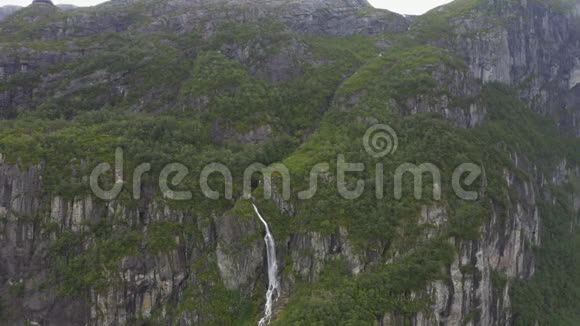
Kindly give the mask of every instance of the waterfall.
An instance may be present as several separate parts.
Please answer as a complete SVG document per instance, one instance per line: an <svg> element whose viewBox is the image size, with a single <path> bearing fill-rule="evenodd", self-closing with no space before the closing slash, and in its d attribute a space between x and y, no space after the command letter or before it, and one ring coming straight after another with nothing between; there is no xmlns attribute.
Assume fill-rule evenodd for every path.
<svg viewBox="0 0 580 326"><path fill-rule="evenodd" d="M252 205L257 215L265 227L266 233L264 240L266 245L267 253L268 277L269 285L266 294L266 300L264 312L264 317L259 321L258 326L264 326L269 324L272 316L272 310L274 301L278 299L280 293L278 277L278 267L277 263L275 241L272 235L268 224L260 214L256 205L252 203Z"/></svg>

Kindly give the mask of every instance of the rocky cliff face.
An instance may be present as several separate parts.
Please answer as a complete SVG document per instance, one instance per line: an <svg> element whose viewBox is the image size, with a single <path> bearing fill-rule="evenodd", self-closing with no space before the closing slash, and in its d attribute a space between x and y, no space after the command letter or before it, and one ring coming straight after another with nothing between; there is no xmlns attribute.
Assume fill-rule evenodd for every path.
<svg viewBox="0 0 580 326"><path fill-rule="evenodd" d="M112 201L101 201L87 190L88 165L109 159L109 147L118 143L127 149L131 167L145 160L187 161L187 154L198 155L192 161L196 167L209 159L234 163L264 160L284 161L297 179L307 175L303 167L346 153L369 164L359 148L365 127L385 120L399 128L403 152L381 162L389 169L396 163L429 160L446 170L456 162L477 161L485 169L477 188L480 200L466 205L447 193L443 201L340 201L327 190L336 183L333 172L321 175L322 195L309 201L285 200L277 190L272 199L259 202L276 236L282 293L275 306L275 323L339 323L391 325L508 325L540 319L521 315L521 298L513 293L538 279L538 271L549 267L541 249L557 242L548 208L562 208L567 231L575 238L580 208L578 142L580 117L579 6L565 1L547 5L537 1L461 0L412 20L370 6L365 0L269 1L136 1L112 1L93 9L26 8L0 22L0 117L4 131L0 131L0 231L0 318L10 325L148 325L202 325L254 323L259 317L267 280L261 226L236 188L234 201L209 202L193 198L194 204L172 203L161 195L151 179L141 187L142 198L133 201L129 192ZM576 288L573 274L565 283ZM142 119L140 126L122 123ZM553 130L543 116L556 122ZM256 195L264 189L254 183ZM178 123L166 115L181 117Z"/></svg>
<svg viewBox="0 0 580 326"><path fill-rule="evenodd" d="M194 266L204 259L215 259L221 280L227 289L252 291L262 279L264 249L259 226L255 219L243 223L238 216L227 215L213 218L193 217L186 212L172 209L150 199L144 200L141 208L128 208L114 202L104 204L90 197L68 199L46 196L42 189L41 166L24 169L2 162L1 169L0 205L1 280L3 290L2 295L19 298L2 309L11 316L23 316L8 322L15 325L25 321L50 325L118 325L137 323L136 316L147 319L162 308L160 319L172 320L165 314L165 306L189 300L188 296L192 294L190 287L203 283L202 271ZM124 255L115 270L108 271L107 280L116 283L97 290L91 290L86 297L64 296L51 286L51 270L55 269L53 253L55 240L65 232L71 237L84 237L79 244L88 250L96 239L86 231L96 223L119 219L136 227L146 236L157 222L176 223L196 229L188 239L175 233L175 245L170 250L161 253L137 244L141 252L138 256ZM293 234L287 238L279 239L282 258L294 261L289 278L283 278L285 295L290 292L298 277L304 281L315 282L323 269L325 260L346 257L355 275L364 269L362 263L349 243L347 230L342 229L334 235L327 236L317 233ZM212 323L207 316L186 314L173 321L178 324ZM81 248L68 248L74 251Z"/></svg>
<svg viewBox="0 0 580 326"><path fill-rule="evenodd" d="M490 219L483 228L484 239L475 241L464 241L455 244L459 247L459 255L451 265L449 271L451 278L447 284L440 282L433 283L431 290L436 299L433 307L435 313L433 317L421 315L417 316L417 324L425 325L442 323L451 325L463 323L467 320L467 324L495 325L508 325L512 321L510 296L511 280L499 285L493 275L504 275L508 280L529 279L535 274L536 262L533 248L540 245L541 220L536 198L539 194L537 185L522 180L506 169L505 174L506 182L518 192L518 198L509 205L510 209L502 211L506 208L494 207ZM468 321L468 316L478 313L478 319ZM473 270L464 269L465 266L475 266ZM501 221L503 215L506 220Z"/></svg>
<svg viewBox="0 0 580 326"><path fill-rule="evenodd" d="M278 21L295 33L311 35L334 35L377 34L385 32L402 32L408 28L408 23L402 16L388 12L374 9L365 1L344 1L337 3L324 1L311 2L297 1L270 1L265 3L250 1L172 1L161 2L141 1L125 3L115 1L103 4L100 11L81 8L69 11L63 18L63 10L41 5L33 5L20 12L17 16L3 25L2 30L5 36L17 34L24 29L21 23L28 25L27 29L34 32L21 35L22 39L40 39L50 42L60 42L66 40L66 45L54 51L25 46L6 49L0 58L0 79L5 80L16 73L29 72L30 79L17 86L0 90L0 116L5 118L14 116L19 107L40 105L34 99L34 93L46 93L67 76L44 73L40 80L33 77L36 70L45 70L54 65L63 64L77 58L90 55L95 48L77 42L84 38L131 31L142 33L169 32L184 35L191 33L200 33L203 39L209 39L219 31L224 23L235 24L254 24L262 21L269 22ZM251 68L254 72L274 81L287 80L300 73L300 68L291 61L307 59L303 43L295 41L289 48L261 60ZM223 52L245 64L251 64L250 59L255 60L263 56L268 46L263 39L260 43L242 44L231 43L223 45ZM40 24L37 17L45 17ZM7 42L6 47L13 43Z"/></svg>
<svg viewBox="0 0 580 326"><path fill-rule="evenodd" d="M484 82L500 82L520 88L520 95L532 104L534 109L553 118L562 129L578 136L578 92L576 76L578 67L577 59L580 41L580 28L578 22L578 5L573 2L551 7L537 1L482 1L458 17L451 18L451 22L453 34L447 40L438 42L464 58L472 75Z"/></svg>

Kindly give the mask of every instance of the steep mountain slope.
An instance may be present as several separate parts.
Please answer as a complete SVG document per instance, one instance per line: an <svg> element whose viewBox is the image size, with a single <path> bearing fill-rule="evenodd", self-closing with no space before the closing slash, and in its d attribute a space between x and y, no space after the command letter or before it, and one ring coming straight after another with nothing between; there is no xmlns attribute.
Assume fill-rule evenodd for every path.
<svg viewBox="0 0 580 326"><path fill-rule="evenodd" d="M21 7L15 6L3 6L1 7L0 8L0 20L1 20L7 17L20 9L21 9Z"/></svg>
<svg viewBox="0 0 580 326"><path fill-rule="evenodd" d="M539 1L466 1L465 4L460 3L428 14L416 26L419 31L426 29L447 28L448 34L433 37L430 42L447 48L465 60L472 75L485 82L496 81L519 88L519 95L531 104L532 108L544 115L550 115L560 127L578 136L578 72L579 66L577 57L580 52L580 25L578 21L580 6L576 1L553 1L551 6ZM440 26L437 16L452 15L447 27ZM454 9L462 12L453 16Z"/></svg>
<svg viewBox="0 0 580 326"><path fill-rule="evenodd" d="M575 325L579 322L580 202L580 110L577 60L580 36L579 6L572 0L459 0L412 20L371 6L364 0L162 0L116 0L95 7L66 10L35 3L0 21L0 319L12 326L27 323L46 325L177 325L256 324L261 316L267 279L263 230L243 192L244 170L254 162L284 164L293 178L289 199L278 174L270 183L253 178L252 192L275 236L282 294L274 306L274 324L440 325ZM115 162L115 149L123 148L124 169L114 177L124 179L124 191L111 202L97 198L89 187L89 175L100 162ZM395 199L395 170L404 163L432 163L441 173L441 181L429 177L421 199L413 199L413 180L405 177L402 199ZM199 176L208 163L226 164L233 174L233 198L208 199L201 193ZM398 150L379 159L365 152L363 136L375 124L388 124L398 133ZM192 191L192 198L182 201L169 200L156 179L166 165L177 162L186 165L189 173L176 188ZM462 200L454 193L451 181L458 165L474 162L484 173L467 188L477 194L477 200ZM357 200L342 199L337 191L339 155L347 161L364 163L365 170L341 182L351 189L362 183L366 190ZM299 192L309 187L311 168L325 161L331 169L321 176L315 197L300 201ZM152 164L140 187L132 187L135 169L142 163ZM261 199L270 184L274 190L272 199ZM376 184L379 163L387 176ZM223 189L223 179L216 177L209 184ZM428 199L439 188L441 200ZM100 181L114 185L113 175ZM386 192L377 200L379 188Z"/></svg>
<svg viewBox="0 0 580 326"><path fill-rule="evenodd" d="M8 6L4 6L0 7L0 20L2 20L16 12L21 9L23 8L19 6L6 5ZM76 8L76 6L72 5L62 4L58 4L57 7L63 10L68 10Z"/></svg>

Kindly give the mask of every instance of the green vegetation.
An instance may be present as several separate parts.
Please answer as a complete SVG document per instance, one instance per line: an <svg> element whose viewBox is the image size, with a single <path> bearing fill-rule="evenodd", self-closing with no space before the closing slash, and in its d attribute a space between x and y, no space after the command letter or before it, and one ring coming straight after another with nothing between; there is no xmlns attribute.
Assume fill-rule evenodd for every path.
<svg viewBox="0 0 580 326"><path fill-rule="evenodd" d="M88 296L89 290L102 291L123 281L117 273L124 259L187 256L187 284L179 302L173 298L149 318L138 316L134 322L153 325L189 314L207 325L255 324L264 290L259 284L251 293L227 290L218 273L215 243L206 244L196 222L226 213L248 219L256 218L247 200L209 200L200 193L198 177L206 163L220 162L231 169L234 176L234 198L240 198L243 172L249 164L284 162L292 176L294 216L284 216L272 201L259 201L259 206L269 220L276 238L283 242L296 233L316 232L332 236L344 226L352 243L367 269L355 277L344 258L326 262L319 281L312 284L298 278L277 325L372 325L389 312L407 321L415 314L427 310L433 299L421 291L434 281L448 281L448 271L461 241L477 241L493 207L500 223L507 223L507 213L517 198L503 177L507 168L524 181L535 177L513 163L514 152L531 161L544 174L566 157L571 165L580 163L579 141L562 136L552 122L530 111L510 87L487 83L477 98L454 98L447 87L452 74L466 72L465 63L446 50L423 44L447 36L453 17L470 15L481 0L459 0L419 18L407 37L393 35L333 37L294 35L276 22L265 20L257 24L217 24L216 32L205 38L197 33L177 34L162 29L150 33L128 32L73 38L69 42L38 40L45 24L88 12L47 12L36 22L22 26L33 12L23 12L2 24L2 28L18 30L18 35L0 35L0 41L15 52L23 45L35 51L61 51L74 46L87 47L87 55L31 74L20 74L0 83L0 92L31 84L43 91L0 121L0 153L23 169L42 164L44 192L73 201L91 194L85 178L98 163L113 162L116 147L124 150L126 184L131 184L131 171L141 163L151 163L152 169L143 179L145 186L156 187L156 177L165 164L177 162L189 167L189 175L179 187L193 192L195 198L186 202L165 202L159 193L149 199L186 213L186 221L167 220L149 221L147 225L118 216L84 223L77 232L63 231L54 223L40 223L45 234L57 238L50 249L54 281L63 296ZM530 282L518 282L513 292L515 320L520 324L578 324L580 280L577 276L580 242L568 196L580 191L578 180L571 180L570 184L553 191L558 201L554 204L542 203L545 233L538 251L539 270ZM466 110L472 102L486 108L486 123L473 129L459 129L436 112L402 116L398 110L418 94L428 101L447 96L451 102ZM411 175L404 176L402 200L394 200L394 171L404 163L432 163L442 171L442 201L432 201L433 177L425 175L422 200L414 200ZM389 124L399 134L399 150L383 159L375 159L366 153L361 140L367 129L378 123ZM485 177L469 187L484 196L469 204L456 198L451 187L451 177L456 167L469 161L484 167ZM361 162L366 171L347 175L346 186L351 190L362 179L366 190L358 200L343 200L336 190L336 159L341 153L348 162ZM313 199L297 202L297 192L308 188L310 169L320 162L330 163L330 171L319 178L319 190ZM281 54L288 54L292 72L273 76L261 70ZM446 219L441 226L424 225L420 213L429 206L443 209ZM154 2L140 2L131 7L131 21L138 26L148 20L138 10L153 10ZM376 200L376 165L385 167L384 200ZM118 201L125 207L134 208L143 203L133 199L127 186ZM496 292L511 280L496 272L492 278ZM47 88L42 88L44 76L66 72ZM262 139L247 139L263 126L272 132ZM223 186L223 178L215 176L209 181L215 190ZM374 44L388 39L392 46L382 52ZM477 274L474 264L459 267L466 274ZM25 290L16 285L10 295L17 298ZM260 240L254 233L237 246ZM287 273L292 273L290 257L284 256ZM113 175L106 175L100 182L111 185ZM254 194L259 199L264 189L259 185ZM468 318L478 319L476 310Z"/></svg>
<svg viewBox="0 0 580 326"><path fill-rule="evenodd" d="M574 10L574 9L577 4L577 2L573 0L546 0L542 1L536 0L542 4L547 4L551 6L553 10L564 14L568 14Z"/></svg>
<svg viewBox="0 0 580 326"><path fill-rule="evenodd" d="M474 9L482 4L482 0L456 0L451 3L435 9L419 17L412 28L412 34L416 37L418 41L425 42L425 41L432 42L442 39L451 38L450 33L454 33L453 23L457 20L478 14Z"/></svg>
<svg viewBox="0 0 580 326"><path fill-rule="evenodd" d="M159 252L168 253L176 249L179 244L179 238L184 226L183 224L173 222L163 221L149 225L148 230L148 237L149 250L154 253Z"/></svg>
<svg viewBox="0 0 580 326"><path fill-rule="evenodd" d="M580 267L580 237L575 214L566 203L559 202L555 205L545 205L542 209L543 222L544 228L542 236L542 245L538 250L538 269L531 281L519 281L513 291L515 325L528 325L537 322L542 325L554 324L559 325L576 325L580 319L580 312L578 308L580 304L580 277L578 271Z"/></svg>
<svg viewBox="0 0 580 326"><path fill-rule="evenodd" d="M441 85L433 78L434 72L445 69L452 70L465 70L465 64L444 50L429 46L411 46L407 45L395 48L370 60L350 78L344 83L339 91L340 96L355 96L362 91L366 92L362 103L373 107L385 107L389 99L403 101L413 97L417 94L421 94L425 96L433 96L447 94L446 85Z"/></svg>
<svg viewBox="0 0 580 326"><path fill-rule="evenodd" d="M9 293L11 297L15 298L19 298L23 297L25 290L25 285L23 282L19 282L10 286Z"/></svg>
<svg viewBox="0 0 580 326"><path fill-rule="evenodd" d="M120 261L124 258L137 255L139 251L139 244L141 240L141 234L135 231L123 232L112 232L112 225L101 224L95 226L91 233L84 233L94 237L92 243L85 242L82 234L66 231L60 235L51 250L52 258L56 262L55 271L55 278L59 285L61 293L68 296L89 295L88 290L94 288L97 292L121 281L113 273L119 266ZM84 243L89 245L83 250Z"/></svg>
<svg viewBox="0 0 580 326"><path fill-rule="evenodd" d="M131 184L131 172L139 163L150 162L153 170L144 177L145 184L155 184L155 177L166 163L181 162L190 168L190 176L183 182L184 188L194 190L194 200L181 203L169 202L170 206L188 211L195 217L221 214L234 206L235 201L209 201L201 195L197 179L202 168L209 162L221 162L231 168L237 181L241 179L243 169L254 161L269 164L284 159L315 130L331 104L335 89L346 75L350 74L376 53L372 39L360 36L340 38L299 37L288 34L266 21L263 25L226 25L210 40L201 40L196 34L174 35L167 33L140 35L122 33L73 40L77 45L86 46L90 55L40 71L37 75L17 75L0 84L0 89L8 90L19 85L39 85L42 74L68 72L54 87L67 90L58 96L41 95L42 103L31 103L14 114L16 119L0 121L0 151L9 162L18 163L23 170L33 165L43 165L43 186L48 195L73 200L90 194L85 178L99 162L114 162L115 147L124 148L126 183ZM122 281L115 272L125 257L143 258L170 254L183 246L189 248L200 235L192 224L161 221L148 225L147 232L120 217L95 224L89 222L78 232L60 231L58 225L44 225L45 231L57 238L50 251L53 262L53 280L63 296L87 296L89 289L99 292ZM219 277L215 260L205 256L190 269L195 278L188 282L187 298L168 311L172 319L190 313L201 317L204 324L239 324L245 321L254 324L258 309L255 301L262 297L262 289L256 298L226 290ZM297 60L295 70L300 73L274 84L249 71L249 66L258 66L289 43L291 38L324 64ZM262 57L251 56L254 61L242 63L224 54L223 43L241 47L250 45L263 47ZM239 144L235 137L267 124L274 130L268 140L255 144ZM24 44L37 51L57 51L65 49L62 42L22 41L34 37L32 29L27 37L18 36L19 42L15 49ZM131 199L130 189L126 188L119 201L127 207L135 207L138 203ZM162 317L155 312L146 322L153 324ZM102 178L101 182L111 184L112 174ZM241 181L236 183L236 195L241 192ZM209 180L218 186L222 180ZM281 232L282 223L275 226Z"/></svg>
<svg viewBox="0 0 580 326"><path fill-rule="evenodd" d="M372 325L382 320L385 312L392 312L397 315L410 318L416 313L422 311L428 307L431 301L429 297L414 298L410 291L420 291L432 281L445 279L445 266L451 263L454 256L454 249L448 244L442 242L428 247L417 247L413 253L390 264L375 268L361 276L353 278L345 265L340 262L333 262L328 264L316 287L304 284L297 292L293 300L274 325Z"/></svg>
<svg viewBox="0 0 580 326"><path fill-rule="evenodd" d="M137 27L150 22L150 17L145 13L152 12L154 1L148 0L144 0L128 5L114 5L86 8L78 8L64 11L55 6L37 5L28 6L7 17L1 24L0 43L35 41L57 36L62 26L63 21L72 20L76 20L89 17L89 21L98 21L101 15L105 13L112 16L122 17L128 26L132 26ZM69 27L69 33L73 35L80 34L97 34L93 31L87 32L92 26L73 25Z"/></svg>
<svg viewBox="0 0 580 326"><path fill-rule="evenodd" d="M176 316L186 313L193 313L202 316L200 323L204 325L247 325L254 324L254 319L258 311L257 307L243 295L240 292L228 290L224 287L217 271L217 264L213 257L207 257L207 261L203 261L196 262L192 268L192 272L197 280L185 290L184 300L180 301L175 312Z"/></svg>
<svg viewBox="0 0 580 326"><path fill-rule="evenodd" d="M463 162L474 162L484 167L486 175L485 198L480 201L468 203L457 201L451 191L443 185L444 198L441 203L449 213L448 229L439 230L442 238L452 237L465 240L479 240L481 227L489 218L491 201L501 209L499 219L505 219L505 214L514 199L503 179L503 168L509 166L525 180L531 177L512 164L511 152L533 159L540 167L551 168L563 157L578 163L575 151L579 141L562 138L552 123L529 111L514 95L514 90L492 83L484 88L481 100L488 109L488 120L484 126L471 130L455 129L436 115L423 114L407 117L394 115L383 109L370 109L364 105L348 112L332 112L328 114L316 134L285 161L294 174L293 180L306 180L309 170L316 162L334 162L338 153L347 153L348 162L364 162L367 167L372 167L377 161L370 160L362 150L361 140L369 121L386 122L398 131L399 139L399 150L382 162L386 171L390 171L403 162L432 162L442 170L444 183L454 167ZM422 245L436 247L437 239L425 242L417 218L422 205L430 205L429 200L417 201L392 201L392 193L387 193L385 201L374 200L374 179L371 172L357 174L358 179L365 180L367 192L357 201L343 201L336 194L334 181L324 183L314 199L300 202L300 209L294 218L297 231L312 230L332 234L340 224L348 227L351 239L363 250L371 250L377 243L388 244L395 250L407 251ZM362 296L373 292L372 288L358 289L358 278L377 277L377 271L370 270L353 280L351 275L342 280L333 280L332 290L315 287L304 293L299 291L294 297L296 301L288 308L280 322L303 324L336 324L337 320L346 320L354 324L371 324L379 318L375 313L388 311L404 316L422 309L421 299L408 301L399 306L380 305L375 312L369 310L368 301L345 290L355 287L355 293ZM421 284L429 283L437 273L408 273L417 276L415 280ZM577 301L568 305L550 307L563 316L570 316L565 309L575 307ZM421 256L422 258L433 257L432 264L446 265L446 260L437 255ZM557 286L558 290L566 292L568 297L576 295L572 287ZM336 273L344 268L327 264L325 273ZM565 276L574 271L570 268L559 272L560 278L575 283ZM558 238L557 246L569 246L572 242L567 238ZM574 260L573 248L557 256ZM499 274L494 277L494 286L500 287L505 277ZM535 315L526 315L527 305L522 303L521 315L534 321ZM430 183L425 180L424 198L430 198ZM404 268L405 263L396 261L389 264L389 268ZM392 181L385 180L385 190L393 189ZM472 189L479 190L482 184L475 184ZM405 187L412 185L412 180L406 180ZM537 278L541 280L545 274L538 274ZM410 286L404 289L409 292L414 287ZM404 193L411 194L411 190L406 188ZM274 225L279 222L273 213L274 219ZM560 261L552 265L557 268ZM466 273L469 266L464 267Z"/></svg>

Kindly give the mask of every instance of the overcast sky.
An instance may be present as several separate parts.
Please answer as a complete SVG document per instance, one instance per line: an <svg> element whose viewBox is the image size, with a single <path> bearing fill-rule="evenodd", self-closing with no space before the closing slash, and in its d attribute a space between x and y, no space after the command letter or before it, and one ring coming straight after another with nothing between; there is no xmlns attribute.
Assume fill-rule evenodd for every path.
<svg viewBox="0 0 580 326"><path fill-rule="evenodd" d="M372 5L378 8L382 8L386 9L403 14L418 15L422 14L433 8L452 1L453 0L368 0Z"/></svg>
<svg viewBox="0 0 580 326"><path fill-rule="evenodd" d="M415 14L413 15L421 14L435 7L445 3L451 2L451 0L369 0L376 8L383 8L403 14ZM58 4L73 4L79 6L89 6L104 2L103 0L53 0L53 3ZM9 4L14 5L26 6L32 2L32 0L0 0L0 6Z"/></svg>

